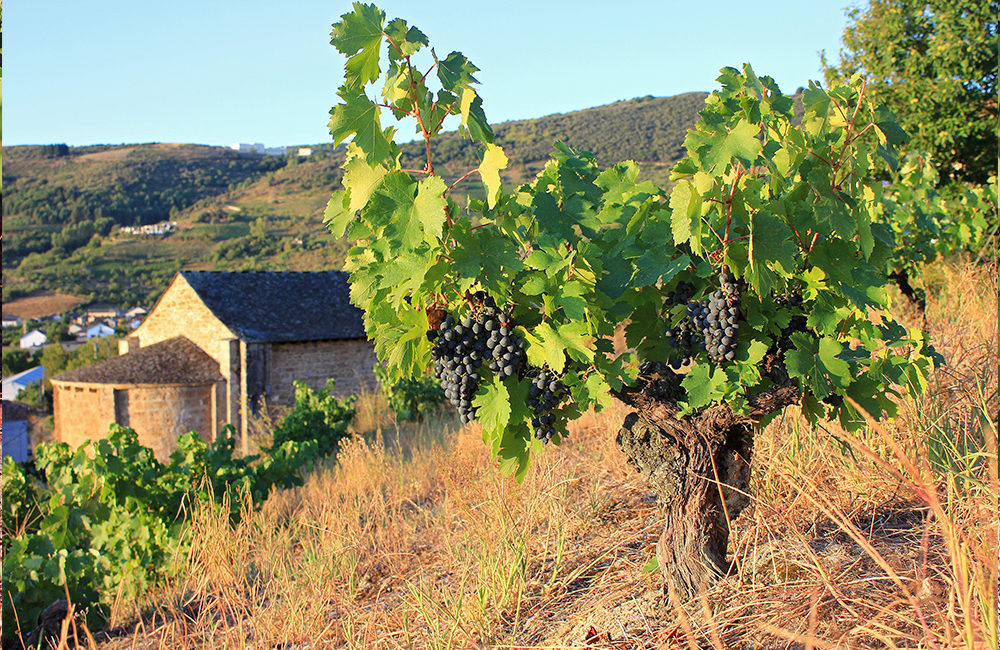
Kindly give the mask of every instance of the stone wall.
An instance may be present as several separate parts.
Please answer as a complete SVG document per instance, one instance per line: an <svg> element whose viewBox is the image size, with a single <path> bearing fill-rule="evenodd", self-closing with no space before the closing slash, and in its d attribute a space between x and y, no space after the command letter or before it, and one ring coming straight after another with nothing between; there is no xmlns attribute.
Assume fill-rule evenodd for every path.
<svg viewBox="0 0 1000 650"><path fill-rule="evenodd" d="M290 343L275 343L270 346L267 403L287 406L294 404L294 380L301 381L314 388L324 388L329 377L336 380L335 393L339 396L374 391L377 387L372 369L376 361L373 345L363 338L354 340Z"/></svg>
<svg viewBox="0 0 1000 650"><path fill-rule="evenodd" d="M113 386L99 384L61 383L53 381L53 403L55 416L53 437L55 441L63 442L75 448L88 441L102 438L106 436L110 425L115 422L115 403Z"/></svg>
<svg viewBox="0 0 1000 650"><path fill-rule="evenodd" d="M130 335L137 337L141 348L182 334L212 357L220 362L220 371L224 377L228 376L229 367L222 367L223 361L229 362L229 341L237 337L205 305L183 277L178 275L161 297L142 324Z"/></svg>
<svg viewBox="0 0 1000 650"><path fill-rule="evenodd" d="M114 385L53 382L53 395L55 416L54 439L76 447L88 441L101 439L107 435L109 424L116 423L136 429L140 444L150 448L161 462L167 460L175 448L178 435L194 430L206 441L214 440L225 421L224 413L225 395L223 382L212 385Z"/></svg>
<svg viewBox="0 0 1000 650"><path fill-rule="evenodd" d="M153 450L158 460L165 461L176 448L177 436L190 431L197 431L202 439L210 442L217 427L217 417L212 408L217 404L216 385L141 385L114 389L116 418L119 424L133 428L137 432L140 444Z"/></svg>

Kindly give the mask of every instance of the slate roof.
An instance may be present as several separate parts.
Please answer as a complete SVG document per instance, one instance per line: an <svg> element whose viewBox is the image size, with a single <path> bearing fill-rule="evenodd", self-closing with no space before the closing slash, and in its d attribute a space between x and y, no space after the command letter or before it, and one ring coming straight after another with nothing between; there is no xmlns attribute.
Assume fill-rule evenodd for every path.
<svg viewBox="0 0 1000 650"><path fill-rule="evenodd" d="M0 419L5 422L11 422L27 420L29 412L27 405L19 402L8 400L2 400Z"/></svg>
<svg viewBox="0 0 1000 650"><path fill-rule="evenodd" d="M141 348L129 353L59 374L52 379L58 381L109 384L187 384L191 385L224 381L216 361L185 337L179 336Z"/></svg>
<svg viewBox="0 0 1000 650"><path fill-rule="evenodd" d="M347 272L281 272L259 271L235 272L201 271L183 271L179 274L185 279L215 316L244 341L254 343L312 341L365 338L361 310L350 304Z"/></svg>

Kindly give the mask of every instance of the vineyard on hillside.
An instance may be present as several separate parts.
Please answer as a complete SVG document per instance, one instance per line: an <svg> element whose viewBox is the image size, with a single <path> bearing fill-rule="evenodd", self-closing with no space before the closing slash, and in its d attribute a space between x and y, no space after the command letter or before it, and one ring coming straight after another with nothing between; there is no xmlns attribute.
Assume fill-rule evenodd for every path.
<svg viewBox="0 0 1000 650"><path fill-rule="evenodd" d="M943 183L929 155L907 149L909 137L860 75L803 90L801 113L772 80L748 66L722 69L665 187L641 177L638 163L607 161L558 141L536 176L511 189L502 180L510 160L487 119L473 63L456 50L441 58L420 29L361 2L332 27L331 43L347 61L329 126L335 145L346 143L341 185L328 202L323 221L345 248L353 303L362 309L386 395L343 402L300 386L295 409L279 422L259 457L233 458L230 438L209 445L189 433L167 465L156 462L131 430L116 428L91 450L50 444L39 451L41 477L4 465L4 629L51 639L99 629L107 646L456 647L750 648L763 647L995 647L997 643L997 184ZM449 121L460 123L464 171L438 165L434 145ZM391 123L408 116L417 123L424 147L403 152Z"/></svg>

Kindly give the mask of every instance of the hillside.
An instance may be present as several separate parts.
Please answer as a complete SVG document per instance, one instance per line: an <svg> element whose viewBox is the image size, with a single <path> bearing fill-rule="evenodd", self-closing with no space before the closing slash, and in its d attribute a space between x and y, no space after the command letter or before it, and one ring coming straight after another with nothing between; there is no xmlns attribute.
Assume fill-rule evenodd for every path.
<svg viewBox="0 0 1000 650"><path fill-rule="evenodd" d="M64 291L89 299L125 303L150 302L179 268L307 270L339 267L348 244L328 236L319 219L331 192L339 187L341 152L330 145L314 145L311 157L268 157L238 153L227 148L188 144L154 143L79 147L59 145L4 147L3 256L5 301L39 291ZM496 140L511 159L504 180L511 185L530 180L543 166L557 140L591 152L607 165L627 158L642 162L644 175L663 184L670 167L683 155L682 141L704 103L705 93L689 93L665 98L644 97L579 111L496 125ZM456 178L477 165L479 153L472 142L452 132L440 138L433 151L436 168L447 177ZM178 222L173 233L154 238L124 234L119 227L154 223L165 220ZM404 160L417 161L422 155L422 142L404 145ZM479 182L467 182L458 188L472 195L480 191Z"/></svg>

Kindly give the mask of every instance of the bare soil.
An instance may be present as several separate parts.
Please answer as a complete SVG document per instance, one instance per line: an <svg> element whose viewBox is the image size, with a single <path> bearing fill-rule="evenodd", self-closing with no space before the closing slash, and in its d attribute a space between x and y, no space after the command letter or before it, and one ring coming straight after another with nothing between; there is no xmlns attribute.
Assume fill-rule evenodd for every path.
<svg viewBox="0 0 1000 650"><path fill-rule="evenodd" d="M86 299L68 294L46 291L25 298L21 298L3 303L2 310L5 315L15 315L25 319L35 319L54 314L59 314L73 309L83 303Z"/></svg>

